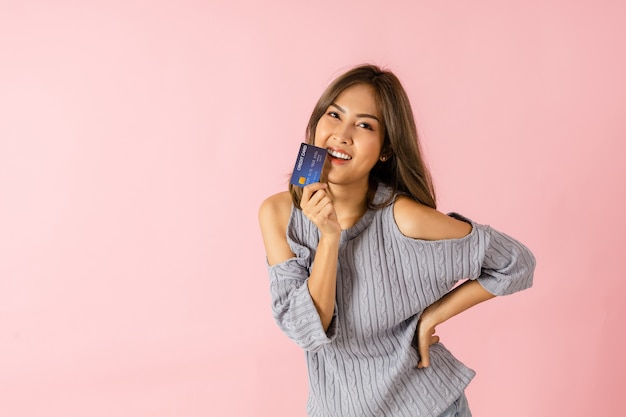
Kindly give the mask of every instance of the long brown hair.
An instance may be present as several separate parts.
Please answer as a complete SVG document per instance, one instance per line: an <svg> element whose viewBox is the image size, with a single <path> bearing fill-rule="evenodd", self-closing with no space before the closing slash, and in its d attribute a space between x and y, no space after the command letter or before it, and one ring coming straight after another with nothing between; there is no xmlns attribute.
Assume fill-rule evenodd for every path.
<svg viewBox="0 0 626 417"><path fill-rule="evenodd" d="M423 159L412 109L407 95L399 80L391 71L382 69L374 65L366 64L354 68L335 79L324 91L313 110L306 131L307 143L314 144L317 124L328 108L345 89L358 84L366 84L372 86L376 93L377 104L382 114L384 130L384 141L381 153L389 157L385 162L379 161L370 172L370 187L367 199L368 208L373 209L388 205L397 193L402 193L429 207L436 208L436 199L432 179ZM394 191L388 200L377 205L373 205L373 197L378 183L384 183L391 187ZM300 207L302 188L290 185L289 189L295 206Z"/></svg>

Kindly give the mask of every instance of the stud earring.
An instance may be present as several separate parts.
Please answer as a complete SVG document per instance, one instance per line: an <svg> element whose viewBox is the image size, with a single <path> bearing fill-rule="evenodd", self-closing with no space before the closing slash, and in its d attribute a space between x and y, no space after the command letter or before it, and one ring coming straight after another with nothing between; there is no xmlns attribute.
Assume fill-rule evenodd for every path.
<svg viewBox="0 0 626 417"><path fill-rule="evenodd" d="M386 162L388 158L388 157L383 155L383 156L380 157L380 161L382 162Z"/></svg>

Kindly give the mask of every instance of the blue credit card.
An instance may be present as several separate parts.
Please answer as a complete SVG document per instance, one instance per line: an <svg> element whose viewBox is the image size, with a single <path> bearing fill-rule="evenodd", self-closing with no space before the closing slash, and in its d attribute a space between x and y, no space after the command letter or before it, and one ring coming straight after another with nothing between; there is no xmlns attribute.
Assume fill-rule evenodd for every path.
<svg viewBox="0 0 626 417"><path fill-rule="evenodd" d="M302 187L309 184L314 183L319 181L322 173L327 152L325 149L308 144L302 143L300 147L290 182L291 184Z"/></svg>

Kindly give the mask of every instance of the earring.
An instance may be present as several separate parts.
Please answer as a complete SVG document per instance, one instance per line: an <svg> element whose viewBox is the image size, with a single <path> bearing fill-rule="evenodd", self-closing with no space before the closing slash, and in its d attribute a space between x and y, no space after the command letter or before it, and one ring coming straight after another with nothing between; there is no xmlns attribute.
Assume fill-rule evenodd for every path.
<svg viewBox="0 0 626 417"><path fill-rule="evenodd" d="M389 158L388 157L383 155L383 156L380 157L380 161L383 162L387 162L385 161Z"/></svg>

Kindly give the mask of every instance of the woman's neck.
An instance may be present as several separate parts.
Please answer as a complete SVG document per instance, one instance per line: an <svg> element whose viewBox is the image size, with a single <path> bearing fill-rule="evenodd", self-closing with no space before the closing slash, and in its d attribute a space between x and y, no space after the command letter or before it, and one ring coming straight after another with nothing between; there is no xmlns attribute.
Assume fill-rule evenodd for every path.
<svg viewBox="0 0 626 417"><path fill-rule="evenodd" d="M330 184L329 189L333 202L337 217L342 229L348 229L354 226L367 210L367 196L370 185L366 184L357 186L347 186Z"/></svg>

